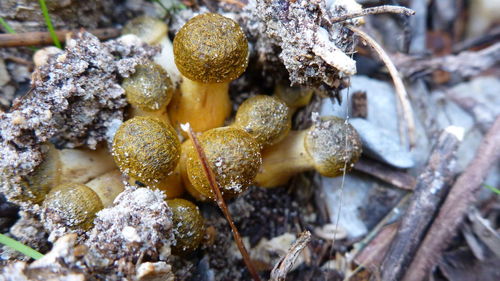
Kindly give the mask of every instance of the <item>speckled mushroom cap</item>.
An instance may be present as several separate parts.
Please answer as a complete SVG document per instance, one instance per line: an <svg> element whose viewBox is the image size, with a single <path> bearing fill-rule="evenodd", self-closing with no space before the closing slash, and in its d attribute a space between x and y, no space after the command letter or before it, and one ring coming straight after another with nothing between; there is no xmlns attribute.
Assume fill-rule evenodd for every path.
<svg viewBox="0 0 500 281"><path fill-rule="evenodd" d="M283 139L288 133L291 127L291 120L288 106L281 100L275 97L263 95L258 95L248 99L239 106L236 116L235 126L247 132L259 142L263 146L273 145Z"/></svg>
<svg viewBox="0 0 500 281"><path fill-rule="evenodd" d="M128 102L133 105L147 112L156 111L165 107L171 100L174 90L173 84L168 74L162 67L155 63L150 61L148 61L143 64L137 65L135 68L135 73L131 75L123 81L122 86L124 88Z"/></svg>
<svg viewBox="0 0 500 281"><path fill-rule="evenodd" d="M228 82L237 78L245 71L248 63L248 43L244 33L240 26L234 21L218 14L210 13L205 13L192 18L179 30L174 39L173 45L175 62L182 75L194 81L205 83L219 83Z"/></svg>
<svg viewBox="0 0 500 281"><path fill-rule="evenodd" d="M305 136L305 147L311 158L313 159L315 168L321 175L329 177L335 177L341 175L345 166L347 170L346 172L350 170L360 157L362 150L361 142L359 136L356 131L351 125L346 123L343 119L336 117L324 117L318 120Z"/></svg>
<svg viewBox="0 0 500 281"><path fill-rule="evenodd" d="M172 212L173 232L175 241L175 245L172 245L172 252L177 255L187 254L197 249L203 238L204 232L204 223L203 218L197 206L188 200L182 199L173 199L165 201Z"/></svg>
<svg viewBox="0 0 500 281"><path fill-rule="evenodd" d="M64 183L53 188L47 195L43 204L43 220L51 225L63 225L71 229L77 229L88 230L93 226L93 222L97 212L103 209L103 205L97 194L92 189L85 185L76 183Z"/></svg>
<svg viewBox="0 0 500 281"><path fill-rule="evenodd" d="M246 190L249 185L252 184L262 162L259 145L249 134L240 129L228 127L210 129L203 133L199 138L200 144L203 148L211 168L215 175L218 184L224 197L229 198L237 195ZM206 177L195 149L188 149L187 156L186 170L189 179L194 188L203 195L210 198L214 198L212 190Z"/></svg>
<svg viewBox="0 0 500 281"><path fill-rule="evenodd" d="M168 31L168 27L165 23L158 19L147 16L140 16L133 19L126 24L122 30L122 34L133 34L139 37L143 41L148 44L154 44L159 43L162 38L166 37Z"/></svg>
<svg viewBox="0 0 500 281"><path fill-rule="evenodd" d="M121 124L115 135L113 142L113 154L115 161L122 172L145 183L155 183L166 177L177 166L180 156L180 143L173 129L161 121L153 117L135 117Z"/></svg>

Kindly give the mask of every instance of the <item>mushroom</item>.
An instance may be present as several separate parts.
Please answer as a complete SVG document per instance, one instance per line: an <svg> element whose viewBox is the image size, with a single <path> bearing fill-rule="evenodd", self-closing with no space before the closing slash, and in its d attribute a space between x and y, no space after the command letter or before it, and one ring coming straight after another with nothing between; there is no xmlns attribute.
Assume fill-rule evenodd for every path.
<svg viewBox="0 0 500 281"><path fill-rule="evenodd" d="M179 30L174 39L173 45L175 62L182 75L182 80L180 88L181 93L174 96L168 108L170 119L175 128L189 122L194 131L199 132L222 126L231 112L231 104L228 93L229 83L240 76L246 69L248 62L248 43L242 29L237 23L230 19L214 13L205 13L191 19Z"/></svg>
<svg viewBox="0 0 500 281"><path fill-rule="evenodd" d="M85 185L92 189L99 197L105 208L112 206L114 200L125 188L125 186L122 179L122 175L120 171L116 169L99 176L86 183Z"/></svg>
<svg viewBox="0 0 500 281"><path fill-rule="evenodd" d="M343 119L336 117L324 117L319 120L309 129L300 131L293 131L281 142L273 146L267 148L262 152L263 158L263 162L262 167L255 179L258 186L265 187L273 187L284 184L295 174L301 172L311 170L315 170L325 177L334 177L350 170L361 155L361 143L358 135L354 128Z"/></svg>
<svg viewBox="0 0 500 281"><path fill-rule="evenodd" d="M275 87L274 96L280 99L285 102L290 109L290 115L292 116L298 109L307 105L310 103L314 90L308 88L302 87L292 87L281 84L279 84Z"/></svg>
<svg viewBox="0 0 500 281"><path fill-rule="evenodd" d="M229 127L223 127L209 130L203 133L198 139L206 155L208 163L214 174L222 194L226 198L230 198L236 196L246 190L250 184L252 184L261 164L260 146L249 134L242 130ZM187 144L183 145L185 149L185 160L184 167L186 175L185 187L195 198L201 200L212 199L215 197L211 187L203 169L201 162L190 140Z"/></svg>
<svg viewBox="0 0 500 281"><path fill-rule="evenodd" d="M257 140L262 147L266 147L277 143L283 139L288 133L291 127L291 119L288 106L281 100L275 97L263 95L257 95L248 99L241 104L237 111L235 121L231 126L237 128L244 130Z"/></svg>
<svg viewBox="0 0 500 281"><path fill-rule="evenodd" d="M174 92L174 86L168 74L162 67L155 63L147 60L146 62L135 67L135 72L124 80L122 83L122 87L124 88L127 100L132 105L132 116L152 116L157 117L168 124L170 124L166 110L167 106L171 99Z"/></svg>
<svg viewBox="0 0 500 281"><path fill-rule="evenodd" d="M180 199L171 199L165 201L172 212L173 232L175 243L172 247L172 253L176 255L185 255L197 249L203 239L204 233L204 221L197 206L188 200Z"/></svg>
<svg viewBox="0 0 500 281"><path fill-rule="evenodd" d="M85 231L90 229L93 225L94 218L97 212L103 209L103 205L99 197L92 189L85 185L76 183L64 183L53 188L47 195L43 203L42 219L45 223L48 229L53 229L57 225L62 225L70 229L75 230L80 229Z"/></svg>
<svg viewBox="0 0 500 281"><path fill-rule="evenodd" d="M178 163L180 155L180 144L173 128L156 118L152 117L135 117L123 123L118 129L114 137L113 144L113 153L114 159L121 172L147 185L151 184L155 184L165 179L176 167Z"/></svg>

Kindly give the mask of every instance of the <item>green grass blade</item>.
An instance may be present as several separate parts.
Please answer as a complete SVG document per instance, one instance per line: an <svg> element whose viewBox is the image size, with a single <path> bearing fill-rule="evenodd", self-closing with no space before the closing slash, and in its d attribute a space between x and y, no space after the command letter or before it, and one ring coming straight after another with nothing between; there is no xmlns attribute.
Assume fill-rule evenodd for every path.
<svg viewBox="0 0 500 281"><path fill-rule="evenodd" d="M488 185L484 185L485 187L489 189L493 192L499 195L500 195L500 190L492 186Z"/></svg>
<svg viewBox="0 0 500 281"><path fill-rule="evenodd" d="M60 43L59 39L58 39L51 21L48 10L46 5L45 0L39 0L40 7L41 7L44 18L48 28L50 34L53 40L55 45L59 48L62 49L61 43Z"/></svg>
<svg viewBox="0 0 500 281"><path fill-rule="evenodd" d="M0 23L3 27L8 33L14 34L16 33L5 20L1 17L0 18Z"/></svg>
<svg viewBox="0 0 500 281"><path fill-rule="evenodd" d="M11 238L2 234L0 234L0 243L5 245L30 257L34 259L39 259L43 257L43 254L42 254L35 250Z"/></svg>

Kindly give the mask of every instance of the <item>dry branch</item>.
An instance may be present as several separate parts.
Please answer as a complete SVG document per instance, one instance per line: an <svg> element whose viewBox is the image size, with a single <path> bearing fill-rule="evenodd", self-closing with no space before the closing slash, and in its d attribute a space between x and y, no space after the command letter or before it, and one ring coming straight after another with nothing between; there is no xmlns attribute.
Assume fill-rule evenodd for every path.
<svg viewBox="0 0 500 281"><path fill-rule="evenodd" d="M212 169L210 167L208 161L204 152L198 140L189 124L189 123L181 125L181 128L187 133L189 138L193 143L193 145L197 153L203 168L203 170L208 180L213 192L215 196L215 200L217 204L223 213L227 220L230 226L236 243L250 274L255 281L259 281L261 280L256 270L251 261L251 259L245 247L242 239L229 211L226 205Z"/></svg>
<svg viewBox="0 0 500 281"><path fill-rule="evenodd" d="M475 158L471 161L463 174L457 179L445 201L439 213L424 239L421 246L418 251L412 264L407 272L404 280L411 281L424 280L428 272L432 265L436 264L442 252L451 240L468 209L476 201L475 194L480 188L491 167L495 166L500 157L500 116L498 116L490 129L482 141L476 153Z"/></svg>
<svg viewBox="0 0 500 281"><path fill-rule="evenodd" d="M284 281L288 272L290 272L294 264L300 253L307 245L311 239L311 234L309 231L305 231L300 234L299 238L292 244L292 245L285 256L283 256L280 260L275 266L271 272L269 281Z"/></svg>
<svg viewBox="0 0 500 281"><path fill-rule="evenodd" d="M399 6L385 5L381 5L383 6L379 6L368 8L366 8L360 11L355 13L351 13L334 17L330 20L331 23L335 23L362 16L373 14L392 13L403 14L407 16L410 16L415 14L415 12L411 9Z"/></svg>
<svg viewBox="0 0 500 281"><path fill-rule="evenodd" d="M415 145L415 123L413 117L413 112L406 89L403 82L401 77L398 71L386 52L383 49L376 41L367 34L358 28L353 26L348 26L348 28L359 36L371 46L380 57L386 66L393 80L394 85L397 96L400 104L402 108L403 115L406 122L409 141L410 148ZM400 122L400 139L403 140L404 139L404 135L402 127Z"/></svg>
<svg viewBox="0 0 500 281"><path fill-rule="evenodd" d="M412 176L406 173L399 171L395 170L391 167L388 167L376 161L362 158L355 164L354 169L382 180L398 188L406 190L413 190L416 184L416 179Z"/></svg>
<svg viewBox="0 0 500 281"><path fill-rule="evenodd" d="M429 160L425 171L420 175L408 208L400 224L397 234L385 256L381 268L381 280L388 281L400 281L425 235L425 233L440 205L447 193L454 175L453 171L455 164L455 153L463 137L463 129L451 126L445 129L440 135Z"/></svg>
<svg viewBox="0 0 500 281"><path fill-rule="evenodd" d="M29 46L48 45L52 45L53 41L49 33L50 32L25 32L27 33L5 34L0 34L0 47L12 47ZM97 37L101 40L104 40L116 37L120 35L120 30L113 28L108 28L104 29L97 29L88 31ZM66 34L73 32L79 32L78 30L74 31L68 30L63 30L59 31L56 31L56 35L61 42L65 42L66 38Z"/></svg>

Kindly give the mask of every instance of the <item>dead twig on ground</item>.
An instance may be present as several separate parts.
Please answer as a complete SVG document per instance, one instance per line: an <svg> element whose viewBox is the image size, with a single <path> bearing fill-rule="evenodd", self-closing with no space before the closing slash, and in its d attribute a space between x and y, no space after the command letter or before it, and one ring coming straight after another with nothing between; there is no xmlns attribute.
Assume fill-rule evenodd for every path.
<svg viewBox="0 0 500 281"><path fill-rule="evenodd" d="M376 161L362 158L355 164L354 169L382 180L389 183L394 186L401 189L408 190L413 190L416 184L416 179L412 176L406 173L399 171L393 169Z"/></svg>
<svg viewBox="0 0 500 281"><path fill-rule="evenodd" d="M393 80L394 85L397 96L400 104L402 108L402 112L404 119L406 123L410 149L415 145L415 122L413 118L413 112L405 86L399 73L394 64L391 60L388 55L378 43L371 37L359 28L352 26L348 26L348 28L359 36L369 45L374 49L386 66ZM400 121L400 139L403 140L404 138L404 131L403 127Z"/></svg>
<svg viewBox="0 0 500 281"><path fill-rule="evenodd" d="M292 269L295 262L301 252L307 245L311 239L311 234L309 231L305 231L300 234L299 238L292 244L292 245L285 256L283 256L277 264L276 264L271 272L269 281L284 281L288 273Z"/></svg>
<svg viewBox="0 0 500 281"><path fill-rule="evenodd" d="M330 23L335 23L345 21L352 18L361 17L366 15L375 14L392 13L403 14L407 16L415 15L415 12L411 9L399 6L387 5L378 6L362 9L361 11L354 13L346 14L338 16L331 18Z"/></svg>
<svg viewBox="0 0 500 281"><path fill-rule="evenodd" d="M198 140L189 124L189 123L181 125L181 128L187 133L189 138L193 143L194 148L195 148L203 168L204 173L208 180L214 194L216 203L226 218L230 226L236 243L246 265L250 274L255 281L259 281L261 280L258 274L251 261L249 254L245 247L242 239L240 235L238 230L235 225L231 215L223 198L220 189L213 172L209 165L208 161L202 147L199 143Z"/></svg>
<svg viewBox="0 0 500 281"><path fill-rule="evenodd" d="M490 129L483 139L477 151L475 157L469 164L462 175L457 179L428 232L411 265L405 276L405 280L419 281L425 279L432 265L436 264L442 252L451 240L468 209L476 201L475 194L480 188L491 167L497 163L500 157L500 116L498 116Z"/></svg>
<svg viewBox="0 0 500 281"><path fill-rule="evenodd" d="M401 280L411 262L413 257L425 235L425 233L440 205L447 193L454 175L455 158L455 154L460 143L463 137L463 129L455 126L449 126L440 135L431 155L426 168L424 172L420 175L408 208L400 224L398 231L385 256L381 268L381 280L388 281L392 281Z"/></svg>
<svg viewBox="0 0 500 281"><path fill-rule="evenodd" d="M393 56L394 60L404 77L419 77L427 75L437 70L441 70L459 75L464 78L476 75L492 67L500 62L500 43L497 43L479 51L465 51L458 54L441 57L425 59L408 56L401 54Z"/></svg>
<svg viewBox="0 0 500 281"><path fill-rule="evenodd" d="M6 34L0 34L0 47L14 47L29 46L52 45L54 40L51 37L49 32L24 32L26 33ZM96 36L101 40L104 40L117 37L119 36L121 32L119 29L111 28L101 29L89 30L89 32ZM79 32L76 30L74 31L68 30L55 31L58 38L63 43L66 39L66 34L73 32Z"/></svg>

